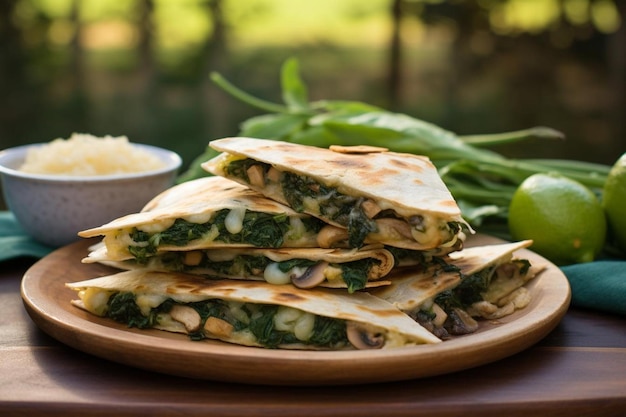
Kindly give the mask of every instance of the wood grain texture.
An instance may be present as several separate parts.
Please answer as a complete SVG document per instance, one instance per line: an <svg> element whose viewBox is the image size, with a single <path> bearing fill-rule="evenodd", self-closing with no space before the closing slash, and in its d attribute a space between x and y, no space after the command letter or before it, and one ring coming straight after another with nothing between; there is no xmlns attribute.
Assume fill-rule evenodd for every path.
<svg viewBox="0 0 626 417"><path fill-rule="evenodd" d="M20 298L21 277L33 261L24 259L0 264L0 305L4 311L0 318L0 416L134 416L143 414L153 416L310 416L468 416L525 416L531 413L537 416L621 416L626 409L626 329L623 317L577 309L570 309L554 330L538 343L514 355L479 367L438 376L395 382L337 386L269 386L231 383L179 377L133 368L68 347L42 332L28 316Z"/></svg>

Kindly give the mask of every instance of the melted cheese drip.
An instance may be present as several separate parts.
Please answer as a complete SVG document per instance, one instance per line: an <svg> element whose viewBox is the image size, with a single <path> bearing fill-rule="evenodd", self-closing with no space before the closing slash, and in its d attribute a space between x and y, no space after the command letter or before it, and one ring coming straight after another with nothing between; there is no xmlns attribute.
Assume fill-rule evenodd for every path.
<svg viewBox="0 0 626 417"><path fill-rule="evenodd" d="M264 269L264 279L269 283L277 285L287 284L291 283L291 276L299 276L303 274L306 270L306 268L299 267L295 267L290 270L286 272L281 271L277 263L271 263Z"/></svg>
<svg viewBox="0 0 626 417"><path fill-rule="evenodd" d="M274 317L274 324L276 329L280 331L285 331L292 332L299 340L306 341L311 338L315 321L315 315L289 307L281 306Z"/></svg>
<svg viewBox="0 0 626 417"><path fill-rule="evenodd" d="M226 216L224 222L224 224L229 233L234 234L240 233L243 228L243 224L244 218L246 211L245 207L238 207L230 210Z"/></svg>

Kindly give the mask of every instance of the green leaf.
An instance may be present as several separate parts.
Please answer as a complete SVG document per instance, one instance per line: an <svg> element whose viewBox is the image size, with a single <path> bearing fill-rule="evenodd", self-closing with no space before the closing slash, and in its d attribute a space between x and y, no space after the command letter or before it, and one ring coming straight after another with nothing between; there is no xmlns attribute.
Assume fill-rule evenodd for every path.
<svg viewBox="0 0 626 417"><path fill-rule="evenodd" d="M290 58L283 63L281 74L281 83L283 100L291 112L310 112L310 106L308 102L308 93L307 88L300 77L299 72L299 66L298 61L294 58Z"/></svg>
<svg viewBox="0 0 626 417"><path fill-rule="evenodd" d="M300 114L282 113L276 114L269 114L253 117L248 119L241 124L240 136L267 139L283 139L301 130L306 123L308 116Z"/></svg>

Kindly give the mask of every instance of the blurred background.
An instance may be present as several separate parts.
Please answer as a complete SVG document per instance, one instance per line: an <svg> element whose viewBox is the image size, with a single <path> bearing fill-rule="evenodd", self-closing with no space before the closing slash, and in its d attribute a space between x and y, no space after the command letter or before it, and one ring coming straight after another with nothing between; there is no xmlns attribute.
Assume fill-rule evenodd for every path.
<svg viewBox="0 0 626 417"><path fill-rule="evenodd" d="M227 95L210 81L209 72L218 71L238 87L267 100L280 101L279 74L281 64L289 57L297 57L312 100L341 99L362 101L429 121L460 134L495 133L542 125L565 132L566 142L511 144L496 150L510 157L556 157L612 164L626 148L624 119L626 115L626 1L614 0L367 0L1 0L0 5L0 148L69 137L74 132L128 136L131 141L161 146L178 152L187 164L204 150L210 140L237 134L241 122L259 112Z"/></svg>

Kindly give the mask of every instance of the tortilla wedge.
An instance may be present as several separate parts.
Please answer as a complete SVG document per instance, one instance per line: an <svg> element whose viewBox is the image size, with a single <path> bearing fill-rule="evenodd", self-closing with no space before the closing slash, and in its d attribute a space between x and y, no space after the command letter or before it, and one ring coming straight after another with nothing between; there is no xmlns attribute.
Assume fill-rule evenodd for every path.
<svg viewBox="0 0 626 417"><path fill-rule="evenodd" d="M381 247L369 246L360 250L350 249L298 248L234 248L200 249L185 251L158 252L141 263L134 258L120 261L109 260L106 246L99 244L92 247L88 257L83 259L83 263L93 263L97 262L125 270L131 270L145 268L157 271L182 272L207 277L246 280L259 280L277 284L291 283L300 288L312 288L318 286L329 288L347 288L349 292L386 285L391 282L382 279L394 268L394 258L391 252Z"/></svg>
<svg viewBox="0 0 626 417"><path fill-rule="evenodd" d="M366 243L375 242L397 247L418 250L448 248L447 252L459 249L466 232L473 232L461 215L461 211L430 160L426 157L409 154L390 152L383 148L333 146L327 149L279 141L236 137L211 141L209 146L223 153L201 165L205 170L241 183L283 204L317 217L334 226L347 229L350 247L359 247Z"/></svg>
<svg viewBox="0 0 626 417"><path fill-rule="evenodd" d="M373 289L371 293L391 303L417 320L440 337L444 338L451 334L459 334L470 333L476 330L477 324L473 318L497 319L512 313L516 310L525 307L530 301L530 294L523 286L543 269L546 265L532 265L526 260L514 257L515 251L528 247L532 244L531 240L516 242L473 247L449 254L445 259L446 264L433 265L426 269L400 269L391 273L388 278L392 282L389 286Z"/></svg>
<svg viewBox="0 0 626 417"><path fill-rule="evenodd" d="M263 282L226 280L206 280L184 274L156 272L142 269L66 284L70 288L78 292L79 300L73 300L74 305L98 316L111 318L131 326L183 333L196 340L207 338L248 346L301 349L347 349L388 348L440 342L440 340L390 303L364 292L351 294L318 288L303 290L291 285L274 285Z"/></svg>
<svg viewBox="0 0 626 417"><path fill-rule="evenodd" d="M130 258L144 259L160 251L184 251L216 247L317 247L317 236L324 223L320 220L302 213L298 213L286 206L269 199L254 191L235 182L219 177L206 177L176 185L160 194L147 204L142 211L119 218L99 227L79 232L80 237L91 237L103 235L109 260L124 260Z"/></svg>

